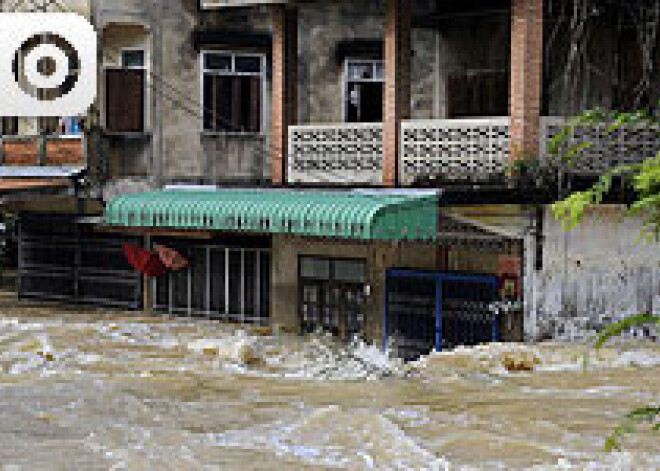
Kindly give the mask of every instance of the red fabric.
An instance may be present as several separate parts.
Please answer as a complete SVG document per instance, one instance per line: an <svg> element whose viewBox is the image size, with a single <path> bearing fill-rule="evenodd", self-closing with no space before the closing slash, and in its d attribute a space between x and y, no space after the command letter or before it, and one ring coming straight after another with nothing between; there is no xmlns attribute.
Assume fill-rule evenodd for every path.
<svg viewBox="0 0 660 471"><path fill-rule="evenodd" d="M159 255L160 259L165 266L170 270L175 271L179 271L184 269L189 266L189 261L178 252L176 250L163 246L155 246L154 248L155 252Z"/></svg>
<svg viewBox="0 0 660 471"><path fill-rule="evenodd" d="M129 244L123 244L123 251L129 263L138 271L144 275L151 277L159 277L164 275L167 273L167 269L158 255L143 249L141 247Z"/></svg>

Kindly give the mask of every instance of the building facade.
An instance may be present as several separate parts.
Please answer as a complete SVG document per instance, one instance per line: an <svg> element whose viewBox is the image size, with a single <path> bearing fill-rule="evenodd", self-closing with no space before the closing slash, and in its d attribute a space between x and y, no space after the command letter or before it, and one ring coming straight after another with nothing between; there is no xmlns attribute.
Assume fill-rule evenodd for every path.
<svg viewBox="0 0 660 471"><path fill-rule="evenodd" d="M24 297L49 297L280 326L299 333L324 329L346 338L357 334L371 341L395 342L403 354L495 339L541 338L597 327L634 309L653 309L659 264L655 247L639 250L644 256L628 258L637 222L595 218L577 234L565 234L553 219L548 204L617 163L642 160L660 150L657 131L643 126L626 127L613 137L603 125L572 127L568 141L593 140L572 166L557 158L553 140L572 115L592 108L637 109L658 102L659 90L648 81L659 63L658 36L635 36L635 17L623 17L614 2L600 5L583 18L590 35L579 35L569 3L557 0L506 0L443 2L430 0L288 1L94 0L85 10L99 33L99 101L85 118L84 150L87 181L56 201L21 197L6 208L24 217L21 287ZM191 261L189 269L145 282L121 260L121 244L125 241L173 246ZM43 245L47 235L35 220L58 221L67 214L72 225L53 248ZM505 299L521 304L520 314L493 315L492 302ZM43 269L72 290L43 293ZM595 254L614 252L622 266L608 266ZM618 288L630 293L628 309L621 308ZM30 134L21 120L14 134ZM64 247L71 249L70 256L54 256ZM610 216L620 212L614 205L603 211Z"/></svg>

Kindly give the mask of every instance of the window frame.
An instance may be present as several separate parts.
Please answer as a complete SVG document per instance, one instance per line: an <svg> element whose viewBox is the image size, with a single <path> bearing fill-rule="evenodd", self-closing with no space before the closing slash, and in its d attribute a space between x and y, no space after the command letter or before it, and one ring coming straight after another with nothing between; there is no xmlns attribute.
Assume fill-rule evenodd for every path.
<svg viewBox="0 0 660 471"><path fill-rule="evenodd" d="M119 50L118 60L116 64L103 63L103 76L102 80L103 86L103 111L101 119L103 129L109 134L122 135L140 135L149 134L150 124L151 124L149 111L150 93L150 79L149 75L150 65L150 56L148 48L144 47L137 46L133 47L124 47ZM107 131L107 108L108 104L106 98L107 97L105 88L107 84L106 75L106 70L140 70L144 72L143 96L142 131L138 132L133 132ZM142 66L126 66L124 63L124 53L139 51L143 53L144 63Z"/></svg>
<svg viewBox="0 0 660 471"><path fill-rule="evenodd" d="M267 78L267 69L266 54L258 52L249 51L218 49L201 49L199 55L199 98L200 108L199 123L202 134L209 135L250 135L261 136L265 135L266 112ZM233 77L237 76L248 77L259 77L261 82L260 91L260 105L259 128L259 132L239 131L228 131L209 129L205 129L204 116L206 108L204 100L204 79L207 74L215 76L226 76ZM212 55L215 54L229 56L231 59L231 71L226 71L222 70L206 69L205 64L205 59L207 55ZM258 58L260 61L260 72L236 72L236 57L247 57Z"/></svg>
<svg viewBox="0 0 660 471"><path fill-rule="evenodd" d="M146 48L140 47L125 47L120 50L120 68L125 69L145 70L145 73L148 69L148 57L147 53ZM142 52L143 56L143 66L127 66L124 62L124 54L127 52Z"/></svg>
<svg viewBox="0 0 660 471"><path fill-rule="evenodd" d="M340 257L317 255L299 254L298 259L298 280L305 280L332 283L336 283L361 285L367 285L369 282L368 265L368 261L366 258L354 257ZM337 279L335 272L335 264L339 262L340 263L345 262L362 264L364 271L364 281L348 281L344 279ZM305 276L303 276L303 263L305 259L327 262L329 265L329 275L327 279Z"/></svg>
<svg viewBox="0 0 660 471"><path fill-rule="evenodd" d="M384 59L380 59L353 57L346 57L343 64L342 71L342 123L348 123L348 105L349 99L348 95L349 85L352 83L381 83L383 87L383 93L385 86L385 63ZM349 74L350 66L356 63L368 63L372 66L373 78L369 79L352 79ZM382 77L378 78L376 73L378 64L382 65L383 72Z"/></svg>

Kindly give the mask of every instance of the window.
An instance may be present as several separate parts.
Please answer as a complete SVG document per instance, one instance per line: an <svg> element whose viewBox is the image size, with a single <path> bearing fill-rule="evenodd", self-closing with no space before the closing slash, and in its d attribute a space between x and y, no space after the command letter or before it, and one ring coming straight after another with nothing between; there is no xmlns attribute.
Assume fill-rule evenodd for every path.
<svg viewBox="0 0 660 471"><path fill-rule="evenodd" d="M346 339L363 334L365 327L365 310L367 273L365 260L339 259L333 259L302 256L299 260L299 285L299 300L300 318L303 332L311 333L320 330L332 333Z"/></svg>
<svg viewBox="0 0 660 471"><path fill-rule="evenodd" d="M344 105L345 122L382 122L383 113L384 62L380 60L356 60L348 59L345 64Z"/></svg>
<svg viewBox="0 0 660 471"><path fill-rule="evenodd" d="M452 118L463 118L485 116L507 116L509 101L509 76L507 70L474 70L447 76L448 117Z"/></svg>
<svg viewBox="0 0 660 471"><path fill-rule="evenodd" d="M105 100L106 106L105 123L107 131L118 133L136 133L143 132L145 128L146 66L145 51L140 49L126 49L121 52L121 65L117 67L108 67L105 71Z"/></svg>
<svg viewBox="0 0 660 471"><path fill-rule="evenodd" d="M218 246L210 246L195 242L187 243L169 240L166 245L173 247L190 261L190 268L179 272L172 272L166 276L154 279L153 283L155 296L153 302L154 309L174 314L250 323L267 324L270 314L271 252L266 249L244 248L225 248Z"/></svg>
<svg viewBox="0 0 660 471"><path fill-rule="evenodd" d="M37 126L39 134L54 134L59 132L60 128L59 124L60 122L60 117L38 117L37 122Z"/></svg>
<svg viewBox="0 0 660 471"><path fill-rule="evenodd" d="M223 52L214 52L204 51L202 55L202 82L203 130L211 132L237 132L256 133L261 132L262 123L265 56L258 54Z"/></svg>
<svg viewBox="0 0 660 471"><path fill-rule="evenodd" d="M145 68L145 54L144 50L122 50L122 68Z"/></svg>
<svg viewBox="0 0 660 471"><path fill-rule="evenodd" d="M2 135L18 135L18 117L3 117L1 121L2 131Z"/></svg>

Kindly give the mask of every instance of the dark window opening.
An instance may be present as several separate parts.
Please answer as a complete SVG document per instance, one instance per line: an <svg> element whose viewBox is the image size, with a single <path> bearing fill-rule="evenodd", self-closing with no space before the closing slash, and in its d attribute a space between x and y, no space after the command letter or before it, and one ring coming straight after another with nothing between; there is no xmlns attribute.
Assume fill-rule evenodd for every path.
<svg viewBox="0 0 660 471"><path fill-rule="evenodd" d="M383 116L383 109L384 65L382 60L347 60L346 65L345 100L345 122L382 122Z"/></svg>
<svg viewBox="0 0 660 471"><path fill-rule="evenodd" d="M224 52L204 52L203 60L203 130L210 132L224 132L257 133L261 132L262 113L263 63L263 57L258 55L242 54L236 54Z"/></svg>
<svg viewBox="0 0 660 471"><path fill-rule="evenodd" d="M509 77L507 71L492 70L494 71L480 71L448 75L447 83L448 117L453 118L483 117L500 116L509 116Z"/></svg>
<svg viewBox="0 0 660 471"><path fill-rule="evenodd" d="M18 117L3 117L1 122L2 130L2 135L18 135Z"/></svg>

